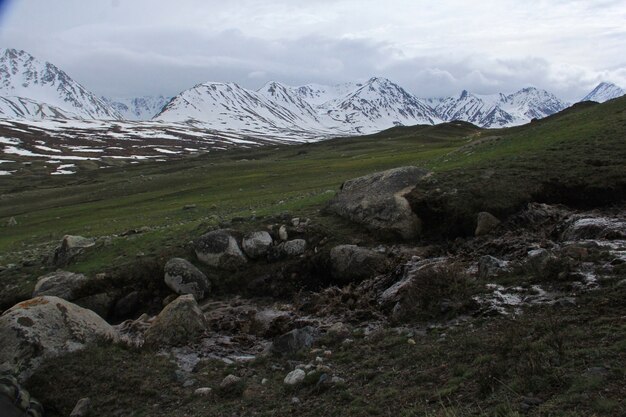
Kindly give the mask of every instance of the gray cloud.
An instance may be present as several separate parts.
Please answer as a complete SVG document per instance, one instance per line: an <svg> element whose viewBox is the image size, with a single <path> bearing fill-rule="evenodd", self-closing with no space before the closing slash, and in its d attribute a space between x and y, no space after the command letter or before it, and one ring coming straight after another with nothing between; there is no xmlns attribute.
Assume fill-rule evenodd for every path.
<svg viewBox="0 0 626 417"><path fill-rule="evenodd" d="M150 94L173 94L204 81L233 81L249 88L259 88L265 81L276 80L294 85L310 82L329 83L364 80L374 75L388 77L420 96L440 96L456 94L463 88L478 93L510 92L529 85L547 89L571 101L580 97L601 80L610 80L626 86L626 67L623 59L626 13L620 2L607 0L518 2L511 0L481 3L452 0L438 2L399 0L390 2L345 0L333 1L274 0L270 1L244 0L225 4L195 0L172 2L150 0L85 2L77 0L32 0L27 2L14 2L5 13L0 38L2 46L22 48L65 69L70 75L98 94L113 96L128 96Z"/></svg>

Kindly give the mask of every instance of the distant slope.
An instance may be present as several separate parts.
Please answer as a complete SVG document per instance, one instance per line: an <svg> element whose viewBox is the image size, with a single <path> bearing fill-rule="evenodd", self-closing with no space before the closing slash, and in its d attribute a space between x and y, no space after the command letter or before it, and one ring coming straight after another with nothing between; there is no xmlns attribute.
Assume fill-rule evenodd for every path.
<svg viewBox="0 0 626 417"><path fill-rule="evenodd" d="M88 119L121 119L121 115L54 65L48 62L43 62L24 51L13 49L5 49L0 51L0 95L13 102L16 106L3 106L3 116L7 117L28 118L35 118L50 117L47 112L38 112L37 108L56 108L57 117L76 117ZM25 106L25 100L30 104Z"/></svg>

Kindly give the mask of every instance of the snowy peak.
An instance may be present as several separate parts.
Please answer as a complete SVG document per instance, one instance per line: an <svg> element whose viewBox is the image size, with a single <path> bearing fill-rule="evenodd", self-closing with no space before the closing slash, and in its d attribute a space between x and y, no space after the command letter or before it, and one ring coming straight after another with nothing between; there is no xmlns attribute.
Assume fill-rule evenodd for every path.
<svg viewBox="0 0 626 417"><path fill-rule="evenodd" d="M273 92L266 91L262 93L245 89L234 83L207 82L196 86L183 92L171 100L155 118L162 121L199 123L212 128L241 132L276 132L280 131L293 132L316 132L323 130L323 126L304 109L297 106L291 99L288 89L284 89L277 84L270 88ZM280 101L274 101L264 95L265 93ZM320 132L322 136L329 132Z"/></svg>
<svg viewBox="0 0 626 417"><path fill-rule="evenodd" d="M60 109L62 113L73 114L77 117L91 119L121 119L120 115L103 101L87 90L61 70L49 62L41 62L31 55L24 51L13 49L5 49L0 52L0 94L6 98L10 97L24 99L30 103L38 103L36 106ZM2 113L8 117L41 118L37 114L11 113ZM25 106L24 110L33 106ZM9 107L2 110L7 111Z"/></svg>
<svg viewBox="0 0 626 417"><path fill-rule="evenodd" d="M568 105L549 92L532 87L528 87L521 90L506 97L508 110L512 110L520 116L529 120L542 118L558 112L566 108Z"/></svg>
<svg viewBox="0 0 626 417"><path fill-rule="evenodd" d="M451 97L443 100L435 108L436 113L445 121L458 120L467 121L482 127L501 127L519 125L530 121L535 118L542 118L555 113L564 109L568 105L549 92L532 87L528 87L511 94L505 95L501 93L489 95L479 95L470 93L466 90L462 91L458 98Z"/></svg>
<svg viewBox="0 0 626 417"><path fill-rule="evenodd" d="M626 95L626 91L615 84L608 82L602 82L597 86L588 94L580 101L593 101L601 103L606 102L606 101Z"/></svg>
<svg viewBox="0 0 626 417"><path fill-rule="evenodd" d="M138 121L151 119L161 111L171 98L162 96L142 96L144 97L124 98L114 98L110 99L102 97L105 102L115 110L122 115L125 120L134 120Z"/></svg>
<svg viewBox="0 0 626 417"><path fill-rule="evenodd" d="M360 133L371 133L395 126L401 125L434 124L440 122L433 109L398 85L385 78L374 77L341 100L334 100L321 107L334 120L352 125Z"/></svg>

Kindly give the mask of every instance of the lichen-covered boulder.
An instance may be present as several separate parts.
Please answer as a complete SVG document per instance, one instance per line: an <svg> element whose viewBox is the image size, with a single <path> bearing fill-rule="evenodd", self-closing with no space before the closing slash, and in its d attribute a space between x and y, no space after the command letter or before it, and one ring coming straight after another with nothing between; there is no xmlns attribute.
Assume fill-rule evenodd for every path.
<svg viewBox="0 0 626 417"><path fill-rule="evenodd" d="M60 270L56 271L38 278L32 297L43 296L55 296L70 301L74 301L76 298L76 292L89 281L84 275Z"/></svg>
<svg viewBox="0 0 626 417"><path fill-rule="evenodd" d="M200 261L210 266L226 269L235 269L248 261L242 252L234 236L227 230L221 229L206 233L195 240L194 247L196 255Z"/></svg>
<svg viewBox="0 0 626 417"><path fill-rule="evenodd" d="M264 257L268 252L273 242L271 235L265 231L260 231L258 232L253 232L245 236L242 241L242 248L246 255L252 259L256 259Z"/></svg>
<svg viewBox="0 0 626 417"><path fill-rule="evenodd" d="M94 312L80 307L70 302L54 296L41 296L19 303L4 312L0 318L0 363L7 362L16 368L20 378L26 378L46 359L84 348L88 344L101 340L117 340L117 334L111 326Z"/></svg>
<svg viewBox="0 0 626 417"><path fill-rule="evenodd" d="M171 290L180 295L191 294L198 301L204 299L210 291L211 287L210 283L204 273L197 268L192 264L186 260L181 258L172 258L165 264L164 271L165 276L164 280L166 284Z"/></svg>
<svg viewBox="0 0 626 417"><path fill-rule="evenodd" d="M421 230L421 221L412 210L405 196L415 188L419 180L429 173L428 171L411 166L388 170L349 180L343 183L340 190L329 203L328 209L352 221L362 224L372 231L400 237L404 239L412 239L418 236Z"/></svg>
<svg viewBox="0 0 626 417"><path fill-rule="evenodd" d="M198 339L203 335L207 327L206 320L196 301L192 295L181 295L169 304L161 311L145 334L145 341L146 345L154 347L165 346L174 346L183 345Z"/></svg>

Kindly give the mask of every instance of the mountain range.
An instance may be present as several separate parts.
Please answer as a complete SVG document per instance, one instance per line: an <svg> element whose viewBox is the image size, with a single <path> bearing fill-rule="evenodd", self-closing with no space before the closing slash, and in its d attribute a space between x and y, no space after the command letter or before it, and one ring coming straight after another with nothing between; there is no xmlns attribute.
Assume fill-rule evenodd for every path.
<svg viewBox="0 0 626 417"><path fill-rule="evenodd" d="M457 97L438 98L419 98L386 78L374 77L363 83L348 83L329 86L315 84L293 87L272 81L255 91L244 88L234 83L210 82L199 84L171 98L166 97L110 98L98 97L51 63L41 61L24 51L13 49L0 50L0 117L11 119L35 119L150 120L183 123L217 131L254 135L258 133L323 137L372 133L399 125L434 124L455 120L467 121L482 127L502 127L518 125L556 113L570 105L547 91L530 87L508 94L478 95L465 90ZM603 82L582 99L602 102L626 94L624 90L614 84Z"/></svg>

